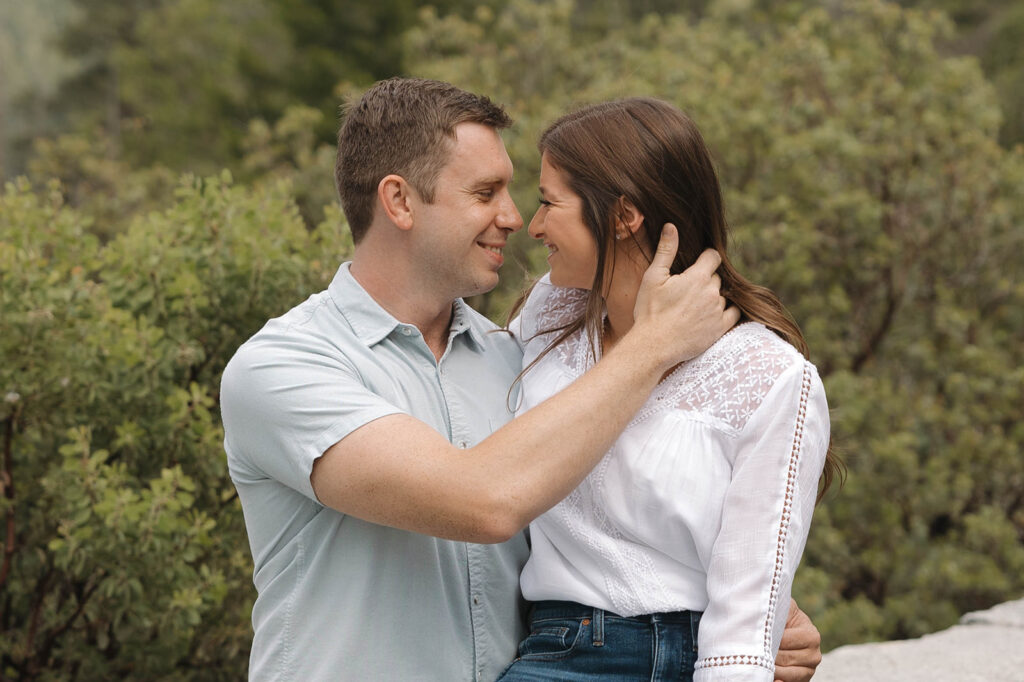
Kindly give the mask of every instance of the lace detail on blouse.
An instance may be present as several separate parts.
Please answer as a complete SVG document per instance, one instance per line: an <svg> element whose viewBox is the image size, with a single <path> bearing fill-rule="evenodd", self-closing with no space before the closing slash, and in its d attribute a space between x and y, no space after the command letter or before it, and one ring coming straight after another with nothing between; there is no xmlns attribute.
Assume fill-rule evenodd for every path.
<svg viewBox="0 0 1024 682"><path fill-rule="evenodd" d="M543 300L530 327L530 334L525 340L529 342L536 340L545 348L558 338L562 328L582 317L585 311L588 294L587 290L552 286L545 277L537 283L533 295L544 296ZM576 377L586 371L592 363L593 359L589 344L584 341L584 331L582 327L556 347L553 351L564 365L573 369Z"/></svg>
<svg viewBox="0 0 1024 682"><path fill-rule="evenodd" d="M572 322L584 313L588 292L584 289L557 287L542 281L536 286L545 288L545 297L542 305L537 314L537 332L554 327L560 327Z"/></svg>
<svg viewBox="0 0 1024 682"><path fill-rule="evenodd" d="M613 567L628 583L624 586L615 581L607 581L605 585L609 597L620 613L632 613L647 610L643 607L654 601L664 605L655 611L673 611L669 593L659 576L649 555L636 547L633 542L627 541L621 532L608 517L601 505L586 502L584 493L596 499L601 495L604 471L607 467L607 457L598 466L587 481L576 488L555 508L575 540L585 546ZM595 526L600 529L601 534L594 534L589 530ZM650 582L654 580L657 594L652 594Z"/></svg>
<svg viewBox="0 0 1024 682"><path fill-rule="evenodd" d="M668 409L678 409L711 417L719 426L734 433L742 430L752 415L760 406L780 375L795 362L802 359L794 348L759 323L744 323L735 327L704 353L683 364L663 381L631 423L638 423Z"/></svg>
<svg viewBox="0 0 1024 682"><path fill-rule="evenodd" d="M744 323L733 328L704 353L682 364L661 382L631 422L631 426L672 408L698 413L710 418L720 428L732 433L740 432L760 405L782 372L802 359L794 348L759 323ZM547 286L546 297L537 312L536 330L540 331L561 326L578 318L586 304L586 291ZM595 363L584 329L580 329L564 340L553 352L573 378L579 377ZM537 337L546 345L558 338L553 333Z"/></svg>

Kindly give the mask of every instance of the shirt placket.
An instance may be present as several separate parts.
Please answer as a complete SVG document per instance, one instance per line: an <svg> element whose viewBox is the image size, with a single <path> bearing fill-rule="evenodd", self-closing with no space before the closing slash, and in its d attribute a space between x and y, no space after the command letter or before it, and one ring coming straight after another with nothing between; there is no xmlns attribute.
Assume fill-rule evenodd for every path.
<svg viewBox="0 0 1024 682"><path fill-rule="evenodd" d="M481 681L486 658L485 597L485 561L483 556L484 548L474 543L465 543L466 551L466 566L468 582L468 593L474 653L473 668L475 680ZM453 360L449 356L455 341L453 333L448 348L438 364L437 370L439 383L447 411L451 442L458 447L464 449L475 443L474 433L465 407L454 397L460 395L450 383L448 368Z"/></svg>

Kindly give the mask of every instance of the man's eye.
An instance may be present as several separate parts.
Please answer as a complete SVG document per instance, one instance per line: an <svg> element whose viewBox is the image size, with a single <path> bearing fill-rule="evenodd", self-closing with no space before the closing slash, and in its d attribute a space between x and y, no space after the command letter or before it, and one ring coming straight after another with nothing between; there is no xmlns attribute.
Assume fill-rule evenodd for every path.
<svg viewBox="0 0 1024 682"><path fill-rule="evenodd" d="M494 190L482 190L477 192L478 196L485 200L491 200L494 196Z"/></svg>

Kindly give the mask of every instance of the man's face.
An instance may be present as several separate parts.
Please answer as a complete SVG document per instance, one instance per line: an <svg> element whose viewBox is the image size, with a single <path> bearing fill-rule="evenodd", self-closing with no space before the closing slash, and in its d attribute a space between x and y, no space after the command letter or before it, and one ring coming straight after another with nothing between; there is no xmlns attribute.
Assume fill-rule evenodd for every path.
<svg viewBox="0 0 1024 682"><path fill-rule="evenodd" d="M439 291L453 298L480 294L492 289L498 284L498 270L503 263L502 251L511 233L521 228L524 223L509 193L513 170L511 161L497 132L491 128L477 123L462 123L455 128L456 138L447 163L442 169L437 180L432 205L417 198L415 205L415 234L417 253L421 254L421 271Z"/></svg>

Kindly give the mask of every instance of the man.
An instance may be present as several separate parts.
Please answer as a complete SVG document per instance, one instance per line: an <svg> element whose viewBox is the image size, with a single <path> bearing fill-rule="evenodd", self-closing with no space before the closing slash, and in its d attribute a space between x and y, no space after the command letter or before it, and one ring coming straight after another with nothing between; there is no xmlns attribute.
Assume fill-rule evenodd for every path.
<svg viewBox="0 0 1024 682"><path fill-rule="evenodd" d="M222 407L229 467L242 504L255 563L256 600L250 679L325 680L493 680L513 656L523 628L517 576L529 550L521 529L568 494L598 461L668 368L701 352L737 321L718 292L718 255L710 252L682 276L667 276L676 234L670 228L640 295L635 326L597 366L554 398L510 422L509 391L520 369L520 347L461 301L495 287L506 241L523 223L509 193L513 167L497 132L512 123L503 110L486 99L433 80L395 79L376 84L349 112L339 135L337 183L356 246L351 264L343 264L329 288L268 324L239 349L223 374ZM812 625L796 631L812 640L798 659L813 669L818 649ZM790 679L808 679L798 669Z"/></svg>

